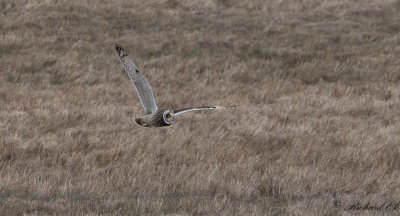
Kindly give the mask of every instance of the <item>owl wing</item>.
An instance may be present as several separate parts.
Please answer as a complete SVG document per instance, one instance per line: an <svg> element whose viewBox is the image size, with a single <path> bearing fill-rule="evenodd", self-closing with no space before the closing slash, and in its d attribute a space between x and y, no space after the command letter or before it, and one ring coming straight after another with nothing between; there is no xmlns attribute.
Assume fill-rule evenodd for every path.
<svg viewBox="0 0 400 216"><path fill-rule="evenodd" d="M127 54L120 45L116 44L115 43L115 48L120 60L129 76L136 90L139 97L141 103L145 111L145 115L151 114L156 112L157 108L155 100L150 86L146 80L140 72L137 67L133 62L128 56Z"/></svg>
<svg viewBox="0 0 400 216"><path fill-rule="evenodd" d="M199 107L187 108L176 110L174 112L175 115L178 115L186 112L195 111L206 110L219 109L223 109L232 108L236 107L236 105L233 105L229 106L209 106Z"/></svg>

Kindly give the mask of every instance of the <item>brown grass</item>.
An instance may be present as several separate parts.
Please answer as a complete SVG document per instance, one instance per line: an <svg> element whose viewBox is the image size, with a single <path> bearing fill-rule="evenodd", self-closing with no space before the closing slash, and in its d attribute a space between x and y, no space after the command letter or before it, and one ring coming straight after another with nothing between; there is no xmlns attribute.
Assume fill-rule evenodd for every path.
<svg viewBox="0 0 400 216"><path fill-rule="evenodd" d="M207 0L203 1L152 0L148 1L54 1L0 0L0 215L164 215L171 214L196 215L353 215L396 214L400 211L345 211L345 207L356 201L375 204L400 201L400 1L378 0L349 1L345 0L325 1L304 0L270 1ZM130 118L144 114L136 94L113 49L115 42L122 44L143 72L152 86L158 105L162 107L179 108L195 105L217 105L240 104L236 109L228 112L201 112L181 115L171 127L155 129L138 127ZM334 207L335 201L339 201L342 206Z"/></svg>

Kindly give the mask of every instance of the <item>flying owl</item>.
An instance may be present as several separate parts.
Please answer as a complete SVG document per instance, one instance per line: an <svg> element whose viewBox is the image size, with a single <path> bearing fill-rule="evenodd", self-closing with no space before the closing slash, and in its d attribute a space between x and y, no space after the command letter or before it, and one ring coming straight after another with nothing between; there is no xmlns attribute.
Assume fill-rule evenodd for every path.
<svg viewBox="0 0 400 216"><path fill-rule="evenodd" d="M128 55L120 45L115 44L115 49L118 55L120 60L123 65L125 70L128 74L136 90L139 97L141 103L145 111L145 116L134 119L136 123L144 127L158 127L169 126L173 123L175 116L188 112L193 111L204 110L221 109L232 108L236 106L209 106L186 108L177 110L165 109L158 109L150 86L131 59L128 56Z"/></svg>

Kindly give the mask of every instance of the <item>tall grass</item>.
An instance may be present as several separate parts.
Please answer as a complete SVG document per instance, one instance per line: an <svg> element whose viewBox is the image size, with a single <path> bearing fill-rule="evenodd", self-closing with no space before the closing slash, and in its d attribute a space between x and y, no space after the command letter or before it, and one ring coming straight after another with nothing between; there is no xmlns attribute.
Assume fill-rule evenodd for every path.
<svg viewBox="0 0 400 216"><path fill-rule="evenodd" d="M355 215L398 214L396 210L383 212L378 210L345 210L355 203L376 205L398 201L399 175L400 93L399 22L398 1L311 1L235 1L121 1L32 1L19 0L0 2L0 215L163 215L171 214L196 215ZM142 128L131 119L144 114L135 92L113 49L114 42L122 44L152 86L158 106L175 109L190 106L239 104L235 110L192 113L179 116L171 127L154 129Z"/></svg>

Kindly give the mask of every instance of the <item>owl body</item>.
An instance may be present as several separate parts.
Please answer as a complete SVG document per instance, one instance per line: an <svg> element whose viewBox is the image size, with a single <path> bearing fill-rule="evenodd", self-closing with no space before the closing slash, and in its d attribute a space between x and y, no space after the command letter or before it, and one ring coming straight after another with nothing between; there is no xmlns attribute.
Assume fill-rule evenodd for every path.
<svg viewBox="0 0 400 216"><path fill-rule="evenodd" d="M174 115L173 112L168 109L162 109L158 110L154 113L146 115L143 117L136 118L134 119L136 123L144 127L159 127L170 126L172 123L174 119Z"/></svg>

